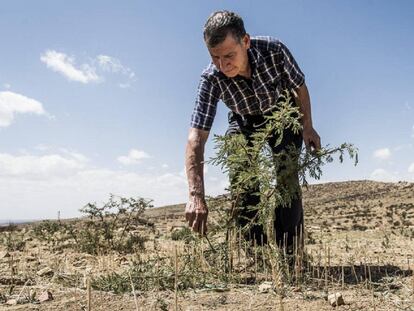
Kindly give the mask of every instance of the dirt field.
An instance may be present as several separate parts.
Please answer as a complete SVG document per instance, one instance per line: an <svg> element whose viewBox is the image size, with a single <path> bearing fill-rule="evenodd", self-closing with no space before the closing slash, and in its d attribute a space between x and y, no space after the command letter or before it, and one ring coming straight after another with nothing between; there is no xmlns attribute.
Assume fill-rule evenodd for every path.
<svg viewBox="0 0 414 311"><path fill-rule="evenodd" d="M382 183L367 181L356 181L315 185L303 190L306 231L306 250L311 259L307 264L308 277L306 281L286 284L276 294L271 287L266 293L259 286L271 278L265 273L259 274L252 267L243 269L244 277L226 284L174 291L170 288L162 290L135 291L137 301L131 292L120 294L95 290L91 292L91 310L174 310L177 302L178 310L386 310L414 310L414 257L414 183ZM21 225L13 234L19 235L25 243L21 250L7 251L5 241L6 232L0 232L0 268L0 310L87 310L86 280L115 272L125 271L137 257L149 256L160 249L165 253L174 253L175 246L183 242L170 239L173 231L185 226L182 205L146 210L145 215L148 222L154 223L153 228L144 227L141 232L148 237L143 253L123 255L115 253L97 256L81 253L73 249L62 248L58 250L50 244L33 238L33 225ZM341 292L345 304L333 308L326 299L329 294ZM47 290L53 294L53 300L37 303L39 295ZM20 300L18 304L8 306L5 301L12 299ZM183 264L178 263L177 271L184 270ZM25 297L33 297L25 302ZM45 268L44 273L38 273Z"/></svg>

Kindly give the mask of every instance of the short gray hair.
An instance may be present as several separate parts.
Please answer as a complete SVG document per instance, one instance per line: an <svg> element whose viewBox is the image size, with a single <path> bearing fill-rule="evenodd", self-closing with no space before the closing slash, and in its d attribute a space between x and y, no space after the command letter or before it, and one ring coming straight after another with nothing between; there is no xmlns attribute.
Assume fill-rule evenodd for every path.
<svg viewBox="0 0 414 311"><path fill-rule="evenodd" d="M214 47L223 42L229 33L233 35L235 39L236 39L240 42L246 34L243 21L241 17L235 13L226 10L213 12L205 23L203 33L204 39L208 47Z"/></svg>

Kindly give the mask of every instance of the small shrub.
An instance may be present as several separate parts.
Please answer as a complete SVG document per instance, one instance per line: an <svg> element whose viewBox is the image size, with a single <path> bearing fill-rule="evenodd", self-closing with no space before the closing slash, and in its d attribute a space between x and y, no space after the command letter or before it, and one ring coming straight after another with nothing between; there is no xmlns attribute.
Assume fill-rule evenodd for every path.
<svg viewBox="0 0 414 311"><path fill-rule="evenodd" d="M55 245L57 241L55 234L59 232L62 228L60 224L49 220L45 220L37 224L33 227L33 236L39 240L54 244Z"/></svg>
<svg viewBox="0 0 414 311"><path fill-rule="evenodd" d="M44 221L34 226L33 231L33 235L38 239L52 245L55 248L69 247L92 255L103 254L113 251L125 254L144 249L146 238L141 235L137 229L138 226L143 224L152 228L153 224L141 219L142 215L146 208L151 207L150 201L142 198L130 198L116 197L112 194L108 201L100 207L95 203L89 203L80 210L87 218L76 222L70 222L64 223L49 221Z"/></svg>
<svg viewBox="0 0 414 311"><path fill-rule="evenodd" d="M2 235L1 243L6 247L7 251L23 251L25 247L26 243L24 240L24 234L18 231L11 231L9 232L4 232L3 237Z"/></svg>
<svg viewBox="0 0 414 311"><path fill-rule="evenodd" d="M194 239L192 232L190 228L186 226L182 228L174 230L171 234L171 238L173 241L177 241L182 240L187 242Z"/></svg>
<svg viewBox="0 0 414 311"><path fill-rule="evenodd" d="M141 223L140 218L147 207L152 207L151 201L143 198L129 198L117 197L111 195L109 201L105 203L102 207L98 207L95 203L89 203L79 210L83 213L86 214L87 218L78 229L74 224L66 225L66 229L70 236L74 239L79 250L91 254L101 254L116 251L120 253L132 253L138 250L143 250L146 239L137 232L136 227Z"/></svg>
<svg viewBox="0 0 414 311"><path fill-rule="evenodd" d="M155 256L152 258L135 261L128 270L120 273L114 272L96 278L91 282L94 289L105 291L109 291L118 294L132 291L131 284L131 280L134 285L134 289L138 291L167 290L174 290L175 282L175 258L167 256L163 257L159 256ZM183 290L191 288L203 288L207 284L212 285L217 284L224 285L228 280L228 276L223 269L222 259L218 258L219 254L206 251L204 253L205 258L210 264L208 272L200 268L200 256L195 256L190 248L186 248L183 254L180 254L178 259L180 263L179 268L178 289Z"/></svg>

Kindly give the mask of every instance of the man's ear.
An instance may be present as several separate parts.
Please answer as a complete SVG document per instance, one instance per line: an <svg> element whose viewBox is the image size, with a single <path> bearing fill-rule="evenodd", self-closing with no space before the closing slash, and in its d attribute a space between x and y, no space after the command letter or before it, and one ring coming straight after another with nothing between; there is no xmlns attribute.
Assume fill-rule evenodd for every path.
<svg viewBox="0 0 414 311"><path fill-rule="evenodd" d="M250 48L250 35L246 33L242 40L246 49Z"/></svg>

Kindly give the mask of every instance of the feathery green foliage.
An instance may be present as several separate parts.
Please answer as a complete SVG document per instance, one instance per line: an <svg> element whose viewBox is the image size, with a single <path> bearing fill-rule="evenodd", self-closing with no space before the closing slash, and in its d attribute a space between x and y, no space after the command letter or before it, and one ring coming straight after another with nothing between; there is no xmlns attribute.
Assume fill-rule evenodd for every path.
<svg viewBox="0 0 414 311"><path fill-rule="evenodd" d="M299 178L299 185L306 186L308 183L307 178L320 179L324 165L333 161L336 154L341 163L346 153L357 165L358 160L357 149L351 144L346 143L334 148L327 146L317 151L309 150L305 147L298 151L294 146L288 147L286 151L274 154L268 142L270 137L276 135L275 147L281 144L285 129L290 129L296 134L302 130L300 109L297 105L293 104L293 100L289 92L285 92L278 102L275 110L270 116L266 116L267 123L253 134L248 142L242 134L219 136L215 136L216 156L211 158L208 162L221 167L223 171L229 174L232 180L230 190L235 201L233 208L237 209L237 199L250 189L259 188L260 203L253 208L258 208L258 217L250 223L259 223L266 226L274 220L274 211L276 207L288 207L288 202L300 194L297 184L288 180L297 174L291 172L298 172ZM282 172L279 177L275 172Z"/></svg>

